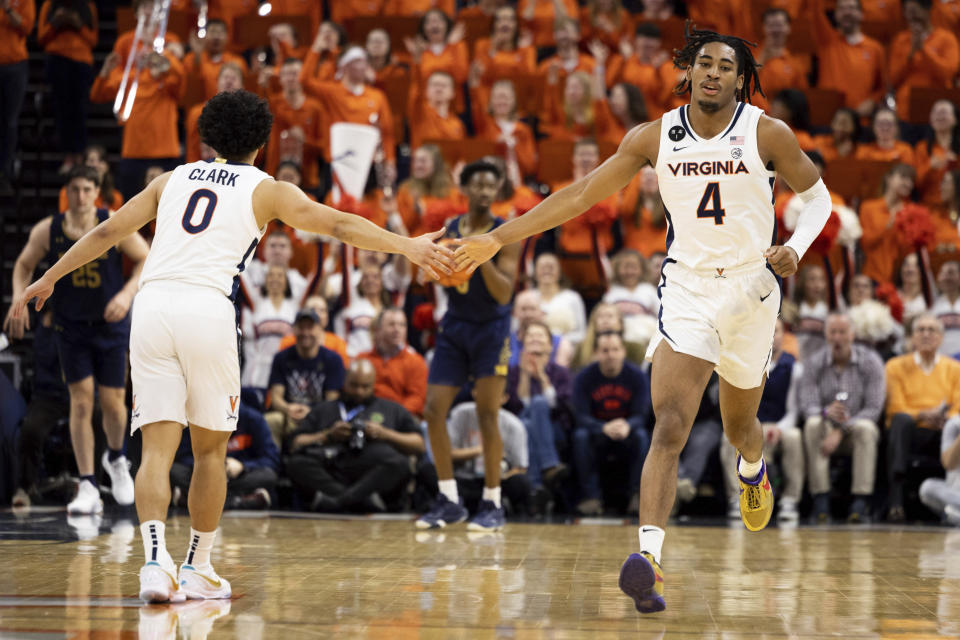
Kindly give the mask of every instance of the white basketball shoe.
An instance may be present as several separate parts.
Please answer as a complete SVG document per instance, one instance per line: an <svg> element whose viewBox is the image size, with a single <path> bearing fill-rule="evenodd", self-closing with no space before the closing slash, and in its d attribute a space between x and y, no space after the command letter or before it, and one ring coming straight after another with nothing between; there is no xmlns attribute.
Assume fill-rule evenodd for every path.
<svg viewBox="0 0 960 640"><path fill-rule="evenodd" d="M184 564L180 566L179 577L179 587L188 599L229 599L232 594L231 584L226 579L219 577L211 566L199 567Z"/></svg>

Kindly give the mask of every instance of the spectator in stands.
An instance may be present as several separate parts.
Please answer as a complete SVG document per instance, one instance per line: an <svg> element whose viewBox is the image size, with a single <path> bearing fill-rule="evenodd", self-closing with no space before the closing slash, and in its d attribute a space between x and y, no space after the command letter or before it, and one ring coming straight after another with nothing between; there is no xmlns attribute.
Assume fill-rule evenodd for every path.
<svg viewBox="0 0 960 640"><path fill-rule="evenodd" d="M187 113L185 128L186 137L185 154L187 162L195 162L201 160L213 160L217 152L202 142L199 131L198 123L201 112L206 102L191 106ZM243 88L244 76L242 67L232 62L227 61L220 65L218 74L216 92L233 91Z"/></svg>
<svg viewBox="0 0 960 640"><path fill-rule="evenodd" d="M529 125L519 120L516 90L512 80L507 79L495 81L488 91L484 91L481 84L482 68L479 63L473 63L469 77L469 82L473 125L477 138L503 144L504 154L509 176L512 166L516 165L518 175L510 179L515 184L522 184L521 177L533 175L537 172L537 151L533 132ZM489 96L489 100L484 100L484 94Z"/></svg>
<svg viewBox="0 0 960 640"><path fill-rule="evenodd" d="M642 0L641 5L641 10L639 13L639 18L647 21L658 22L664 22L675 17L675 9L673 0Z"/></svg>
<svg viewBox="0 0 960 640"><path fill-rule="evenodd" d="M656 171L648 166L643 168L622 192L618 207L621 236L624 247L635 251L648 258L657 252L666 253L666 239L668 227L666 217L666 213L660 193ZM659 271L647 274L655 281L659 279Z"/></svg>
<svg viewBox="0 0 960 640"><path fill-rule="evenodd" d="M311 82L331 82L336 80L338 76L338 60L342 50L348 44L348 34L339 22L327 20L321 23L319 28L304 61L301 81L308 90L312 86Z"/></svg>
<svg viewBox="0 0 960 640"><path fill-rule="evenodd" d="M510 336L510 355L509 366L513 367L519 364L523 344L521 336L525 333L526 327L529 323L540 322L545 324L544 319L546 315L542 309L540 292L535 289L527 289L517 293L514 298L512 310L513 320L513 326ZM564 337L551 331L550 361L567 367L573 354L574 348Z"/></svg>
<svg viewBox="0 0 960 640"><path fill-rule="evenodd" d="M835 112L831 120L831 133L815 136L814 141L825 162L830 162L839 159L856 157L858 145L861 135L860 118L856 111L846 107L842 107Z"/></svg>
<svg viewBox="0 0 960 640"><path fill-rule="evenodd" d="M362 359L353 361L347 374L341 400L319 403L303 420L289 438L290 457L287 463L288 474L298 492L305 497L312 510L330 512L353 510L372 512L386 511L388 503L395 502L410 476L409 455L422 455L425 451L424 439L415 418L401 405L375 396L376 372L371 362Z"/></svg>
<svg viewBox="0 0 960 640"><path fill-rule="evenodd" d="M53 108L57 135L58 150L65 154L65 160L59 172L66 173L75 165L83 163L83 153L87 145L86 124L90 89L93 79L93 57L92 50L98 40L98 15L94 2L73 2L62 0L45 0L41 6L37 26L37 39L47 55L46 62L46 76L51 89L51 104Z"/></svg>
<svg viewBox="0 0 960 640"><path fill-rule="evenodd" d="M663 46L660 27L651 22L641 22L636 27L632 42L628 39L622 40L618 47L619 55L611 57L605 82L609 85L628 83L641 89L649 119L654 120L668 110L671 92L675 83L676 73L670 56Z"/></svg>
<svg viewBox="0 0 960 640"><path fill-rule="evenodd" d="M372 326L374 348L358 357L369 361L374 367L376 374L376 385L374 391L376 396L398 403L418 419L422 417L425 403L427 382L427 364L423 357L407 344L407 319L403 310L395 307L387 307L377 316Z"/></svg>
<svg viewBox="0 0 960 640"><path fill-rule="evenodd" d="M579 10L575 0L524 0L518 3L518 10L525 28L530 30L533 36L533 44L537 47L549 47L552 43L553 27L559 18L570 17L576 18L579 14Z"/></svg>
<svg viewBox="0 0 960 640"><path fill-rule="evenodd" d="M936 317L942 326L943 336L941 351L949 356L960 353L960 263L953 261L948 261L941 265L937 278L937 287L940 293L930 309L930 313Z"/></svg>
<svg viewBox="0 0 960 640"><path fill-rule="evenodd" d="M873 116L872 129L875 140L873 143L863 144L857 148L856 159L906 163L910 165L915 165L915 155L912 147L900 138L900 129L895 112L885 107L877 110Z"/></svg>
<svg viewBox="0 0 960 640"><path fill-rule="evenodd" d="M274 95L270 101L270 110L275 115L266 157L266 171L273 176L280 162L285 161L293 162L300 166L302 181L301 187L307 191L314 191L320 186L318 165L327 142L329 125L325 120L323 107L317 100L307 97L301 83L302 62L294 58L287 58L280 67L279 75L280 93Z"/></svg>
<svg viewBox="0 0 960 640"><path fill-rule="evenodd" d="M903 324L908 323L909 319L927 310L927 305L921 280L922 277L916 253L911 253L904 257L900 267L900 286L898 290L898 294L904 306L903 317Z"/></svg>
<svg viewBox="0 0 960 640"><path fill-rule="evenodd" d="M570 367L572 371L579 371L596 361L594 345L596 336L601 333L614 332L623 335L624 329L623 319L616 306L602 302L594 306L589 317L585 338L576 349ZM645 351L645 346L627 341L626 345L628 361L638 365L643 363Z"/></svg>
<svg viewBox="0 0 960 640"><path fill-rule="evenodd" d="M26 90L28 75L28 57L26 40L33 28L35 19L35 0L10 0L4 2L0 8L0 61L0 127L0 192L8 190L14 175L14 163L17 146L17 135L20 122L19 116Z"/></svg>
<svg viewBox="0 0 960 640"><path fill-rule="evenodd" d="M416 109L427 89L427 85L434 73L443 72L450 77L454 92L452 97L455 113L463 110L464 101L460 88L467 79L469 67L469 51L464 41L465 27L461 24L455 25L450 15L438 8L431 8L423 14L419 22L417 34L412 38L405 39L405 46L412 59L412 68L409 107L411 114L417 114Z"/></svg>
<svg viewBox="0 0 960 640"><path fill-rule="evenodd" d="M828 284L824 268L818 265L812 264L801 269L797 278L796 297L798 307L797 318L792 330L797 336L799 351L799 359L803 362L808 356L821 350L825 343L825 322L830 310L828 300Z"/></svg>
<svg viewBox="0 0 960 640"><path fill-rule="evenodd" d="M540 304L544 314L544 320L553 331L567 340L575 347L581 343L584 338L587 322L583 298L575 291L563 285L559 259L556 255L549 253L541 253L535 261L534 272L535 289L540 297Z"/></svg>
<svg viewBox="0 0 960 640"><path fill-rule="evenodd" d="M578 512L583 515L599 515L603 510L600 476L601 463L607 469L606 459L612 454L626 460L630 501L628 512L632 513L638 506L641 470L651 440L645 426L650 407L649 384L647 377L640 368L626 361L626 351L621 334L609 332L596 334L594 345L598 360L575 376L573 398L576 413L576 427L573 433L572 448L573 461L579 483Z"/></svg>
<svg viewBox="0 0 960 640"><path fill-rule="evenodd" d="M615 255L612 261L612 278L610 286L602 301L616 306L625 320L634 315L650 315L655 316L659 310L659 301L656 290L647 280L645 271L647 267L646 261L640 253L631 249L624 249Z"/></svg>
<svg viewBox="0 0 960 640"><path fill-rule="evenodd" d="M265 286L267 270L275 266L281 267L286 270L287 282L292 298L297 301L301 300L307 289L309 283L297 270L290 267L293 251L291 239L285 231L277 229L268 233L260 243L264 245L263 259L253 258L246 267L242 284L257 287Z"/></svg>
<svg viewBox="0 0 960 640"><path fill-rule="evenodd" d="M70 411L68 390L62 379L52 312L47 310L43 312L34 328L33 351L33 374L30 401L20 426L16 455L18 462L17 488L12 500L12 506L16 508L30 507L32 502L40 498L38 487L40 470L44 462L44 446L51 432L58 423L68 418Z"/></svg>
<svg viewBox="0 0 960 640"><path fill-rule="evenodd" d="M178 44L167 33L167 47L162 55L153 51L153 34L148 34L140 40L136 54L144 56L145 61L138 77L138 90L128 119L121 123L123 130L121 161L117 167L117 185L125 199L130 199L141 190L146 167L158 164L168 170L179 164L180 151L177 109L186 89L186 77L184 67L170 47ZM100 72L90 89L90 101L97 103L113 102L119 90L125 63L133 43L134 32L128 31L117 38L113 51L108 55ZM141 1L137 11L150 11L150 5Z"/></svg>
<svg viewBox="0 0 960 640"><path fill-rule="evenodd" d="M805 418L804 439L809 470L808 475L809 488L814 499L813 520L822 524L828 521L830 509L830 485L829 462L832 455L851 455L853 460L852 501L848 517L848 522L861 522L868 516L869 502L873 495L879 432L877 424L883 408L885 384L883 362L873 349L854 343L853 324L847 314L833 313L827 319L825 332L828 345L805 359L798 394L800 412Z"/></svg>
<svg viewBox="0 0 960 640"><path fill-rule="evenodd" d="M818 88L836 90L843 94L845 106L854 110L862 117L869 117L880 103L887 88L886 75L887 62L883 45L862 33L863 12L860 0L837 0L833 14L836 26L832 25L827 17L825 0L812 0L809 6L813 14L813 37L816 47L818 62Z"/></svg>
<svg viewBox="0 0 960 640"><path fill-rule="evenodd" d="M786 89L804 89L808 87L807 74L809 67L809 59L791 53L787 48L787 42L791 33L791 16L784 8L772 6L765 9L761 17L763 34L763 39L757 61L762 65L760 69L760 82L766 96L776 96Z"/></svg>
<svg viewBox="0 0 960 640"><path fill-rule="evenodd" d="M242 74L246 76L248 70L244 58L229 51L228 27L222 20L213 19L208 22L205 36L201 37L195 32L191 32L190 45L191 51L184 59L184 71L191 76L201 78L204 91L204 100L208 100L219 91L217 85L221 66L225 63L229 62L240 67Z"/></svg>
<svg viewBox="0 0 960 640"><path fill-rule="evenodd" d="M383 284L383 279L380 266L363 268L362 274L349 304L337 314L334 320L335 332L346 339L348 355L353 358L372 349L374 345L371 330L375 320L384 309L391 307L391 299Z"/></svg>
<svg viewBox="0 0 960 640"><path fill-rule="evenodd" d="M783 349L785 332L783 320L777 319L770 360L767 366L767 377L757 414L764 434L764 459L770 461L775 460L776 453L780 453L779 468L784 480L783 488L779 496L778 520L782 522L796 522L798 518L798 508L804 484L804 459L802 433L797 425L798 415L798 389L804 366ZM724 437L720 451L720 457L724 468L726 493L728 507L727 518L739 521L740 517L736 461L736 450Z"/></svg>
<svg viewBox="0 0 960 640"><path fill-rule="evenodd" d="M375 86L382 91L386 92L388 81L395 79L407 79L409 75L409 70L406 64L401 64L393 53L391 39L386 30L378 28L371 31L367 36L365 47L368 54L371 68L375 74Z"/></svg>
<svg viewBox="0 0 960 640"><path fill-rule="evenodd" d="M583 27L583 39L588 42L597 39L610 49L616 49L622 39L632 37L633 23L632 15L623 7L621 0L588 0L580 9L580 23Z"/></svg>
<svg viewBox="0 0 960 640"><path fill-rule="evenodd" d="M945 173L940 184L940 202L931 209L935 215L934 220L937 227L937 249L945 251L960 250L960 229L957 222L960 218L960 170L953 170Z"/></svg>
<svg viewBox="0 0 960 640"><path fill-rule="evenodd" d="M568 408L572 392L572 380L569 370L551 359L553 337L548 326L543 321L533 320L524 324L522 328L520 353L517 364L511 365L507 375L506 392L509 398L504 407L519 417L526 429L529 457L527 476L535 492L548 491L548 498L557 493L560 483L568 474L567 466L562 462L558 452L565 449L571 426Z"/></svg>
<svg viewBox="0 0 960 640"><path fill-rule="evenodd" d="M419 148L425 140L441 140L458 141L466 138L466 131L460 118L456 115L453 103L456 96L456 83L454 77L445 71L434 71L429 77L422 92L418 94L421 98L411 109L410 113L415 115L409 119L411 147ZM413 82L419 83L419 67L414 67Z"/></svg>
<svg viewBox="0 0 960 640"><path fill-rule="evenodd" d="M311 32L315 32L321 23L321 19L323 11L323 7L322 3L317 3L310 0L272 0L271 5L272 5L270 15L278 17L308 17L310 21L309 26ZM279 23L286 26L286 23Z"/></svg>
<svg viewBox="0 0 960 640"><path fill-rule="evenodd" d="M921 484L919 493L921 501L930 509L955 526L960 526L960 419L955 417L947 421L944 425L941 438L940 457L941 463L946 471L946 479L928 478Z"/></svg>
<svg viewBox="0 0 960 640"><path fill-rule="evenodd" d="M616 84L610 89L608 102L610 111L614 118L614 130L610 135L611 139L622 139L628 131L639 125L650 121L646 105L646 101L641 90L634 85L626 82L621 82Z"/></svg>
<svg viewBox="0 0 960 640"><path fill-rule="evenodd" d="M495 165L502 172L503 178L494 203L491 206L491 211L495 216L510 220L526 213L544 199L524 183L521 170L516 160L512 159L508 148L506 158L498 156L484 156L483 160ZM527 244L528 254L532 245Z"/></svg>
<svg viewBox="0 0 960 640"><path fill-rule="evenodd" d="M496 10L491 25L490 37L478 40L475 45L473 60L479 64L483 87L490 87L498 80L524 74L533 74L536 70L536 50L531 46L532 40L529 32L522 34L516 9L511 6L502 6Z"/></svg>
<svg viewBox="0 0 960 640"><path fill-rule="evenodd" d="M250 297L251 311L242 315L244 367L241 382L242 386L263 389L267 388L274 358L280 349L282 338L293 334L293 324L299 308L298 302L293 297L285 268L276 264L267 269L264 285L256 287L249 283L245 285L245 290ZM241 273L240 277L246 280L245 273Z"/></svg>
<svg viewBox="0 0 960 640"><path fill-rule="evenodd" d="M342 359L334 352L323 347L323 328L316 312L308 308L300 311L295 318L294 327L296 338L295 345L279 352L274 358L269 380L272 408L265 416L274 439L278 446L283 444L287 436L310 411L313 406L326 400L336 400L343 384L345 370Z"/></svg>
<svg viewBox="0 0 960 640"><path fill-rule="evenodd" d="M930 129L924 139L919 142L915 148L916 154L918 177L917 186L921 193L922 201L929 206L935 205L941 201L941 184L947 172L958 168L958 156L960 156L960 126L958 126L958 106L947 100L938 100L932 105L929 121Z"/></svg>
<svg viewBox="0 0 960 640"><path fill-rule="evenodd" d="M666 256L666 251L656 251L648 257L648 272L651 284L659 286L662 278L662 263Z"/></svg>
<svg viewBox="0 0 960 640"><path fill-rule="evenodd" d="M789 126L795 135L801 148L805 151L813 151L816 147L813 138L809 135L810 125L809 105L805 94L800 89L787 88L774 95L769 110L770 116L781 120Z"/></svg>
<svg viewBox="0 0 960 640"><path fill-rule="evenodd" d="M883 181L883 194L881 198L864 201L861 205L859 217L863 232L860 241L865 257L862 272L878 283L888 283L892 281L894 265L904 250L897 235L895 226L896 214L909 201L914 188L916 175L914 168L908 164L899 163L892 166L887 172Z"/></svg>
<svg viewBox="0 0 960 640"><path fill-rule="evenodd" d="M325 330L329 325L329 313L326 300L320 295L311 295L303 302L303 309L308 309L313 311L317 314L320 326L324 329L322 339L322 347L334 352L341 357L344 367L349 366L350 360L346 351L346 343L344 339L336 334ZM296 342L295 335L289 335L282 339L279 349L282 350L294 346Z"/></svg>
<svg viewBox="0 0 960 640"><path fill-rule="evenodd" d="M960 363L948 357L941 357L940 350L943 340L943 326L935 315L924 313L916 317L912 325L912 345L916 351L892 359L886 363L887 392L886 413L888 423L887 456L889 502L888 521L901 522L905 519L904 504L904 486L912 458L916 455L935 457L939 451L940 435L947 420L956 418L960 404Z"/></svg>
<svg viewBox="0 0 960 640"><path fill-rule="evenodd" d="M437 8L442 11L447 15L455 15L457 6L454 0L388 0L385 10L387 15L413 16L421 16L433 8Z"/></svg>
<svg viewBox="0 0 960 640"><path fill-rule="evenodd" d="M391 297L401 299L411 281L410 262L405 260L393 260L386 254L378 252L359 249L354 252L356 267L349 270L349 279L352 287L359 283L363 271L367 269L379 269L384 289ZM322 289L324 297L331 303L342 301L344 275L341 255L342 245L335 245L331 250L324 264L324 271L327 275Z"/></svg>
<svg viewBox="0 0 960 640"><path fill-rule="evenodd" d="M319 100L325 111L325 121L329 126L341 121L376 126L380 132L382 148L390 176L396 175L396 146L393 116L386 97L380 90L368 85L369 74L372 74L366 51L360 46L351 46L338 58L336 71L339 82L326 81L313 76L310 66L310 55L301 73L301 81L307 94Z"/></svg>
<svg viewBox="0 0 960 640"><path fill-rule="evenodd" d="M397 204L404 226L412 237L425 232L441 228L446 219L463 212L466 207L461 194L455 187L439 149L436 145L427 144L413 151L410 177L400 185L397 195Z"/></svg>
<svg viewBox="0 0 960 640"><path fill-rule="evenodd" d="M617 125L607 103L604 75L605 53L600 52L601 46L593 51L596 62L592 75L582 71L576 71L567 75L565 82L560 84L560 65L552 65L547 69L543 111L540 128L548 137L558 140L579 140L589 138L619 143L615 138Z"/></svg>
<svg viewBox="0 0 960 640"><path fill-rule="evenodd" d="M901 120L909 120L911 88L952 88L960 63L960 47L955 34L947 30L933 27L931 20L932 0L905 0L902 5L904 17L908 28L895 37L890 48L890 82L896 94L898 114Z"/></svg>
<svg viewBox="0 0 960 640"><path fill-rule="evenodd" d="M556 76L556 82L546 87L546 91L553 91L556 95L546 99L558 103L562 103L562 91L570 74L576 72L593 73L597 62L589 55L580 51L581 34L580 23L575 17L566 16L557 18L553 26L553 41L555 48L555 54L542 61L538 66L538 73L545 78L553 72Z"/></svg>
<svg viewBox="0 0 960 640"><path fill-rule="evenodd" d="M113 178L107 159L107 152L103 146L95 144L87 147L84 152L83 159L84 164L97 170L100 177L101 185L95 204L96 208L105 208L117 211L123 203L123 198L119 191L115 189ZM59 192L59 211L65 211L68 207L66 184Z"/></svg>
<svg viewBox="0 0 960 640"><path fill-rule="evenodd" d="M231 435L226 445L227 449L225 461L227 481L225 507L232 509L266 509L271 506L280 464L280 453L263 416L240 401L235 417L236 429ZM189 429L185 429L178 451L170 471L171 491L171 502L176 506L186 506L194 468L194 460Z"/></svg>

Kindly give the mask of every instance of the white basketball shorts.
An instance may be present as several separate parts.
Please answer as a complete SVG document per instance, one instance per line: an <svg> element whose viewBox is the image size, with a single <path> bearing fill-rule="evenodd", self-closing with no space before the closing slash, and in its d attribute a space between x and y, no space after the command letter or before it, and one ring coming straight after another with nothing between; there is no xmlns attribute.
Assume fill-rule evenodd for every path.
<svg viewBox="0 0 960 640"><path fill-rule="evenodd" d="M666 341L674 351L712 362L719 376L735 387L749 389L760 386L770 357L776 320L779 314L781 295L778 279L767 267L764 261L738 267L710 272L695 271L667 257L663 264L661 281L658 290L661 300L658 330L649 344L645 359L650 360L661 342Z"/></svg>
<svg viewBox="0 0 960 640"><path fill-rule="evenodd" d="M236 430L240 393L240 377L236 318L233 304L223 293L212 288L184 285L180 283L151 281L139 291L134 300L130 342L131 377L133 390L132 431L153 422L172 421L218 431Z"/></svg>

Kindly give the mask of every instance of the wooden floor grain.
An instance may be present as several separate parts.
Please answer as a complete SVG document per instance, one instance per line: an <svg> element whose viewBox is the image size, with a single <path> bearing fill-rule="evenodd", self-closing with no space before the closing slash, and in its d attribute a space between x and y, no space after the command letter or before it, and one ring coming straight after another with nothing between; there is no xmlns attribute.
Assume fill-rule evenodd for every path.
<svg viewBox="0 0 960 640"><path fill-rule="evenodd" d="M510 524L502 534L471 535L461 526L442 533L416 532L410 520L350 520L227 516L213 556L215 568L234 585L233 601L145 607L135 599L143 550L133 523L121 521L82 533L83 541L0 539L0 638L179 638L294 639L305 638L447 639L688 638L960 638L960 531L943 529L825 528L771 529L755 534L738 527L669 527L664 556L667 611L642 617L616 586L620 563L638 547L636 525L607 526ZM190 521L178 516L168 522L167 543L175 560L185 551ZM66 525L61 514L44 514L36 527Z"/></svg>

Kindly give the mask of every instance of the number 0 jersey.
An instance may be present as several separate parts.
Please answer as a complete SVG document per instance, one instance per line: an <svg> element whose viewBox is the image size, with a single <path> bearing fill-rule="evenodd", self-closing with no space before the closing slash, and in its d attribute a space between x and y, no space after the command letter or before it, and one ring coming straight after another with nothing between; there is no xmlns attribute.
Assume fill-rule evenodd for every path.
<svg viewBox="0 0 960 640"><path fill-rule="evenodd" d="M172 173L161 195L157 210L155 236L140 279L140 288L150 281L169 281L214 288L233 298L239 281L238 276L265 231L257 227L252 204L252 193L258 184L271 176L250 165L217 161L201 161L178 166Z"/></svg>
<svg viewBox="0 0 960 640"><path fill-rule="evenodd" d="M725 269L760 260L763 252L775 241L775 217L773 207L773 185L776 173L765 168L758 151L757 124L764 111L747 103L738 103L732 120L722 133L711 139L703 139L694 132L690 122L688 104L663 115L659 152L655 168L669 226L666 243L669 257L690 268L697 270Z"/></svg>

